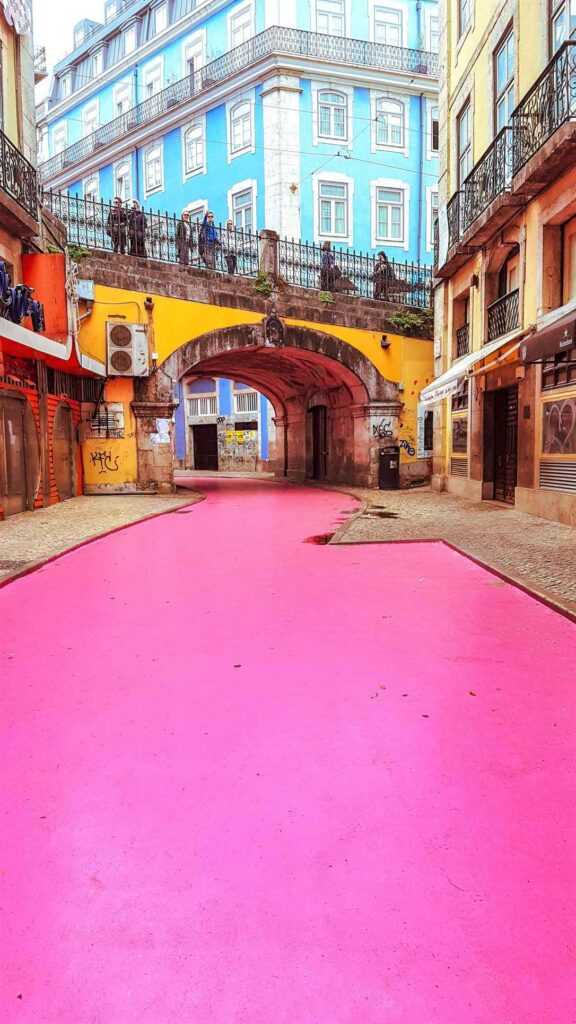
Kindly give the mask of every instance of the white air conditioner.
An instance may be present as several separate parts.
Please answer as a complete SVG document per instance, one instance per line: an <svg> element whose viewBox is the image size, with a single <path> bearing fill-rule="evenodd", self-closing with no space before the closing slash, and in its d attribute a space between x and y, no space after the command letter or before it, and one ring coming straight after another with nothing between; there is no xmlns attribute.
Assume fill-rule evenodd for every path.
<svg viewBox="0 0 576 1024"><path fill-rule="evenodd" d="M143 377L149 375L149 358L148 341L145 326L138 324L132 324L107 321L107 376Z"/></svg>

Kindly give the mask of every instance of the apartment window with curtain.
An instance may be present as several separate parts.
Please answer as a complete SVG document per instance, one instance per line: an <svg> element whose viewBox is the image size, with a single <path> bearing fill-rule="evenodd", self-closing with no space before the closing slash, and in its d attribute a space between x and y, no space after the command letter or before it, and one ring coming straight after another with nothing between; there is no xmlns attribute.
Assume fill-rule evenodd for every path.
<svg viewBox="0 0 576 1024"><path fill-rule="evenodd" d="M85 107L82 112L82 132L83 136L88 136L95 132L99 125L99 112L97 102L94 102Z"/></svg>
<svg viewBox="0 0 576 1024"><path fill-rule="evenodd" d="M494 93L495 99L494 120L495 132L497 133L508 124L515 105L515 44L513 32L511 28L506 36L494 53Z"/></svg>
<svg viewBox="0 0 576 1024"><path fill-rule="evenodd" d="M161 61L158 61L146 67L144 71L144 98L149 98L155 95L161 91L163 86L163 70Z"/></svg>
<svg viewBox="0 0 576 1024"><path fill-rule="evenodd" d="M254 196L252 187L232 194L232 218L235 228L241 230L251 232L254 227Z"/></svg>
<svg viewBox="0 0 576 1024"><path fill-rule="evenodd" d="M347 139L347 95L334 91L325 90L318 93L318 136L322 139L341 141Z"/></svg>
<svg viewBox="0 0 576 1024"><path fill-rule="evenodd" d="M204 167L204 153L205 149L204 140L204 128L202 120L193 123L185 130L184 137L184 171L186 176L200 172Z"/></svg>
<svg viewBox="0 0 576 1024"><path fill-rule="evenodd" d="M429 149L430 153L435 154L439 152L439 110L437 105L429 105L429 123L428 127L429 137Z"/></svg>
<svg viewBox="0 0 576 1024"><path fill-rule="evenodd" d="M405 144L405 107L403 102L389 97L383 97L376 102L376 147L393 148L403 148Z"/></svg>
<svg viewBox="0 0 576 1024"><path fill-rule="evenodd" d="M427 47L430 52L439 53L439 42L440 26L439 17L435 15L429 14L426 29L426 39Z"/></svg>
<svg viewBox="0 0 576 1024"><path fill-rule="evenodd" d="M316 31L319 33L340 36L344 36L346 32L345 0L316 0Z"/></svg>
<svg viewBox="0 0 576 1024"><path fill-rule="evenodd" d="M242 44L253 36L253 15L252 4L250 3L243 6L231 14L229 22L229 44L232 49Z"/></svg>
<svg viewBox="0 0 576 1024"><path fill-rule="evenodd" d="M344 183L325 181L320 181L319 186L319 219L320 235L326 237L348 237L348 185Z"/></svg>
<svg viewBox="0 0 576 1024"><path fill-rule="evenodd" d="M457 0L458 8L458 34L460 38L469 28L470 27L472 15L472 6L473 0Z"/></svg>
<svg viewBox="0 0 576 1024"><path fill-rule="evenodd" d="M132 107L132 84L129 80L118 84L113 91L113 107L115 116L120 116Z"/></svg>
<svg viewBox="0 0 576 1024"><path fill-rule="evenodd" d="M552 56L561 47L564 42L576 32L576 5L573 0L549 0L550 18L550 46Z"/></svg>
<svg viewBox="0 0 576 1024"><path fill-rule="evenodd" d="M404 242L404 190L385 187L377 187L376 192L376 238L378 242Z"/></svg>
<svg viewBox="0 0 576 1024"><path fill-rule="evenodd" d="M204 63L204 39L201 33L185 41L183 50L184 64L184 76L191 76L203 67Z"/></svg>
<svg viewBox="0 0 576 1024"><path fill-rule="evenodd" d="M157 143L147 148L144 154L144 168L145 190L146 194L148 195L163 188L163 149L161 143Z"/></svg>
<svg viewBox="0 0 576 1024"><path fill-rule="evenodd" d="M98 175L93 175L84 181L83 189L84 199L93 202L99 201L99 180Z"/></svg>
<svg viewBox="0 0 576 1024"><path fill-rule="evenodd" d="M457 117L457 155L458 187L460 188L471 170L472 166L472 152L471 111L470 102L467 101Z"/></svg>
<svg viewBox="0 0 576 1024"><path fill-rule="evenodd" d="M237 154L250 149L252 145L252 110L250 100L244 100L234 105L230 111L230 149L232 154Z"/></svg>
<svg viewBox="0 0 576 1024"><path fill-rule="evenodd" d="M402 11L392 7L380 6L374 7L374 38L375 42L395 46L402 46L403 40L403 20Z"/></svg>
<svg viewBox="0 0 576 1024"><path fill-rule="evenodd" d="M114 169L114 181L115 195L121 198L124 202L130 200L132 195L131 170L131 166L129 161L125 160L117 164Z"/></svg>

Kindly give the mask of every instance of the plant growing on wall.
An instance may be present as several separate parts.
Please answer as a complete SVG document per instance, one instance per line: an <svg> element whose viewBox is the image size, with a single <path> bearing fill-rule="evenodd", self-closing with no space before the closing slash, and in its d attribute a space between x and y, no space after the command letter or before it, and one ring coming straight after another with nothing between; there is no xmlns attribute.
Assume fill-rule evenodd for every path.
<svg viewBox="0 0 576 1024"><path fill-rule="evenodd" d="M413 312L407 311L403 311L387 315L386 322L390 325L391 329L396 329L399 333L427 337L431 337L433 332L433 316L432 311Z"/></svg>
<svg viewBox="0 0 576 1024"><path fill-rule="evenodd" d="M327 291L319 291L319 300L324 303L327 304L333 303L335 301L333 296L331 292Z"/></svg>
<svg viewBox="0 0 576 1024"><path fill-rule="evenodd" d="M266 272L260 271L256 277L254 287L255 291L266 297L270 297L274 287L273 282Z"/></svg>

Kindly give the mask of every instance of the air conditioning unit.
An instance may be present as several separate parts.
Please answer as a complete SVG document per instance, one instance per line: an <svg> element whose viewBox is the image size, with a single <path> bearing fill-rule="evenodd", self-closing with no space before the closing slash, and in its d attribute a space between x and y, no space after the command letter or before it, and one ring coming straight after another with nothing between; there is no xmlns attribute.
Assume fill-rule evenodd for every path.
<svg viewBox="0 0 576 1024"><path fill-rule="evenodd" d="M148 341L145 326L138 324L132 324L109 321L107 325L107 376L143 377L149 375L149 356Z"/></svg>

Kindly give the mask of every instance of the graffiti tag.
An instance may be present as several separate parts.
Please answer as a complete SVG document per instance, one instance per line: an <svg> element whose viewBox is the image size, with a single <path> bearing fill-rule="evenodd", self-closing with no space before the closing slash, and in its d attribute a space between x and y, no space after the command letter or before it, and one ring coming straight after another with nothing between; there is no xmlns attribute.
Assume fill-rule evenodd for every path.
<svg viewBox="0 0 576 1024"><path fill-rule="evenodd" d="M402 439L404 440L400 440L399 445L402 448L404 448L409 456L413 456L416 454L415 449L408 440Z"/></svg>
<svg viewBox="0 0 576 1024"><path fill-rule="evenodd" d="M119 456L113 456L111 450L97 450L90 453L90 459L93 466L99 466L99 474L103 474L107 472L117 472L119 468Z"/></svg>
<svg viewBox="0 0 576 1024"><path fill-rule="evenodd" d="M381 439L392 438L393 436L392 421L390 418L382 418L378 424L374 424L372 428L373 437Z"/></svg>

